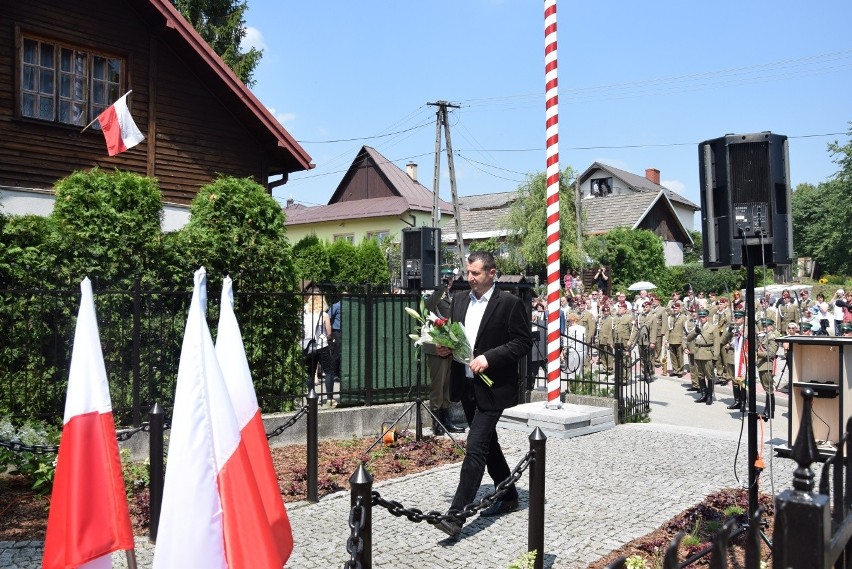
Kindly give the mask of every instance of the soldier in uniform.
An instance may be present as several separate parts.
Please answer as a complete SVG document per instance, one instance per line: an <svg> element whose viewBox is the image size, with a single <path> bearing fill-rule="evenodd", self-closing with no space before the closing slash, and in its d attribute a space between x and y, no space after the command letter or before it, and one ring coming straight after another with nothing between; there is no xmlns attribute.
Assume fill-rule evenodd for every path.
<svg viewBox="0 0 852 569"><path fill-rule="evenodd" d="M637 319L637 325L633 330L629 342L631 346L637 345L639 350L640 368L640 379L649 382L654 380L653 354L658 341L659 333L657 329L657 320L656 316L652 311L651 301L642 304L642 312Z"/></svg>
<svg viewBox="0 0 852 569"><path fill-rule="evenodd" d="M852 323L843 323L841 326L841 334L843 337L847 337L852 336Z"/></svg>
<svg viewBox="0 0 852 569"><path fill-rule="evenodd" d="M668 346L672 371L669 375L675 377L682 377L684 372L684 348L685 326L688 319L687 315L680 301L676 301L672 307L672 314L666 317L665 336L665 341Z"/></svg>
<svg viewBox="0 0 852 569"><path fill-rule="evenodd" d="M612 374L614 370L614 359L611 354L614 353L614 340L613 342L615 323L615 319L610 313L610 305L605 303L601 307L601 315L598 320L596 337L598 347L599 363L604 369L606 374Z"/></svg>
<svg viewBox="0 0 852 569"><path fill-rule="evenodd" d="M684 337L685 353L688 358L689 371L691 379L691 385L686 391L700 392L701 390L698 380L698 374L695 359L695 354L697 350L695 338L690 339L689 336L695 329L698 325L697 309L697 304L693 303L686 311L687 320L684 323Z"/></svg>
<svg viewBox="0 0 852 569"><path fill-rule="evenodd" d="M767 396L763 416L764 421L774 418L775 400L773 380L773 369L778 347L777 336L774 330L774 322L770 319L765 319L763 323L764 332L758 335L757 343L755 347L756 351L756 363L760 381Z"/></svg>
<svg viewBox="0 0 852 569"><path fill-rule="evenodd" d="M651 312L656 321L655 324L657 332L657 336L652 339L655 344L653 356L654 360L653 364L655 368L662 367L663 354L664 340L666 333L666 328L665 324L667 315L665 309L661 306L660 301L656 294L651 294ZM668 369L662 369L662 374L666 375Z"/></svg>
<svg viewBox="0 0 852 569"><path fill-rule="evenodd" d="M799 302L799 311L801 315L808 311L813 307L817 305L814 299L810 298L810 290L804 289L799 292L800 297Z"/></svg>
<svg viewBox="0 0 852 569"><path fill-rule="evenodd" d="M754 319L756 332L762 332L763 328L761 322L765 319L770 319L774 321L778 321L776 309L769 305L769 300L765 297L761 297L755 310Z"/></svg>
<svg viewBox="0 0 852 569"><path fill-rule="evenodd" d="M673 291L670 299L667 303L665 309L668 315L673 315L680 310L675 310L674 303L678 303L682 304L679 291Z"/></svg>
<svg viewBox="0 0 852 569"><path fill-rule="evenodd" d="M718 308L714 322L720 334L720 338L725 332L729 330L729 325L731 322L728 300L726 297L721 297L718 301ZM728 366L732 357L730 350L722 349L718 355L718 359L714 365L718 380L718 385L725 385L729 382L731 378L728 374ZM726 341L720 339L720 344L724 346Z"/></svg>
<svg viewBox="0 0 852 569"><path fill-rule="evenodd" d="M698 376L699 387L701 391L702 397L694 401L697 403L712 404L714 395L713 370L712 369L713 361L718 359L719 349L719 336L717 327L709 319L709 311L705 309L698 310L699 323L691 333L687 336L687 340L695 340L696 351L695 358Z"/></svg>
<svg viewBox="0 0 852 569"><path fill-rule="evenodd" d="M592 347L595 343L595 336L597 329L596 322L596 318L592 309L591 300L585 300L584 307L580 313L579 324L585 328L585 341L588 345L584 358L584 367L587 371L590 368L592 356Z"/></svg>
<svg viewBox="0 0 852 569"><path fill-rule="evenodd" d="M613 333L613 341L614 345L623 344L622 375L621 379L625 384L630 380L631 352L630 339L633 326L633 317L627 310L627 303L622 301L617 304L617 315L615 319Z"/></svg>
<svg viewBox="0 0 852 569"><path fill-rule="evenodd" d="M786 330L787 325L791 322L795 322L797 323L802 319L801 314L796 303L792 300L789 290L784 290L777 306L779 329Z"/></svg>
<svg viewBox="0 0 852 569"><path fill-rule="evenodd" d="M734 402L726 408L746 411L746 398L747 392L745 384L747 366L746 357L747 352L746 345L746 337L745 312L737 309L734 313L734 323L729 326L729 330L723 335L722 340L725 349L730 351L730 360L728 364L728 374L733 382L733 388Z"/></svg>

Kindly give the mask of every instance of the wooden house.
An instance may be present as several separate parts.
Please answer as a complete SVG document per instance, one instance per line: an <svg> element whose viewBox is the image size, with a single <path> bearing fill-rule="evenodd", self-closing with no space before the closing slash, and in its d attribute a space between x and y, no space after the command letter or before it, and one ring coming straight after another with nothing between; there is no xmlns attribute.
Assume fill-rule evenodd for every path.
<svg viewBox="0 0 852 569"><path fill-rule="evenodd" d="M48 192L57 180L75 171L96 167L129 171L157 178L166 204L189 204L201 187L220 174L253 178L268 189L286 182L290 172L307 170L313 166L308 154L222 61L168 0L38 0L31 2L3 1L0 13L0 194L15 191ZM132 116L145 137L139 145L110 158L98 123L81 134L83 127L130 89L129 105Z"/></svg>

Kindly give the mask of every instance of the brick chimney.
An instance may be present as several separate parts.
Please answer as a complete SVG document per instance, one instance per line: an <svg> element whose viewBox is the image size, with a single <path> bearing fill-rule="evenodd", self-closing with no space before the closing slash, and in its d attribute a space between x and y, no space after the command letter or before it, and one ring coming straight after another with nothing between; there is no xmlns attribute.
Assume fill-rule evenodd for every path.
<svg viewBox="0 0 852 569"><path fill-rule="evenodd" d="M645 171L645 177L650 181L658 185L660 184L660 170L653 168L647 168Z"/></svg>
<svg viewBox="0 0 852 569"><path fill-rule="evenodd" d="M406 166L406 171L409 177L415 182L417 182L417 163L408 163Z"/></svg>

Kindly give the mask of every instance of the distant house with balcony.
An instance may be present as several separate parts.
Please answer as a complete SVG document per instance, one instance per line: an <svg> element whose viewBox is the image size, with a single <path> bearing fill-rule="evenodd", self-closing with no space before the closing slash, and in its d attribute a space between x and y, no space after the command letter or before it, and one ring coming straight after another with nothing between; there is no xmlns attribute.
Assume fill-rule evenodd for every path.
<svg viewBox="0 0 852 569"><path fill-rule="evenodd" d="M307 207L289 200L284 208L288 238L292 244L311 234L329 242L342 239L357 244L368 238L399 240L402 228L432 226L433 192L417 181L417 164L409 163L404 171L376 150L368 146L363 146L336 188L327 205ZM452 207L445 201L439 200L441 215L440 225L452 226Z"/></svg>
<svg viewBox="0 0 852 569"><path fill-rule="evenodd" d="M688 231L693 231L694 214L700 207L684 197L660 184L660 170L648 168L643 177L596 161L579 176L578 181L584 234L591 235L604 234L617 227L627 227L633 229L648 229L657 235L663 242L665 259L668 266L683 264L684 249L695 245Z"/></svg>

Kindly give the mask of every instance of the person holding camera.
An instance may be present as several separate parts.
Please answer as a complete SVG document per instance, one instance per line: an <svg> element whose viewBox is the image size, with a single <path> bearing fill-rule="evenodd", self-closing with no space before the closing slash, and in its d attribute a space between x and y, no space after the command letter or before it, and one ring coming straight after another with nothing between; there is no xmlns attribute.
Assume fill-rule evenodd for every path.
<svg viewBox="0 0 852 569"><path fill-rule="evenodd" d="M844 320L844 309L847 305L845 299L845 291L839 288L836 292L832 303L833 307L833 315L835 331L836 336L842 336L842 327Z"/></svg>

